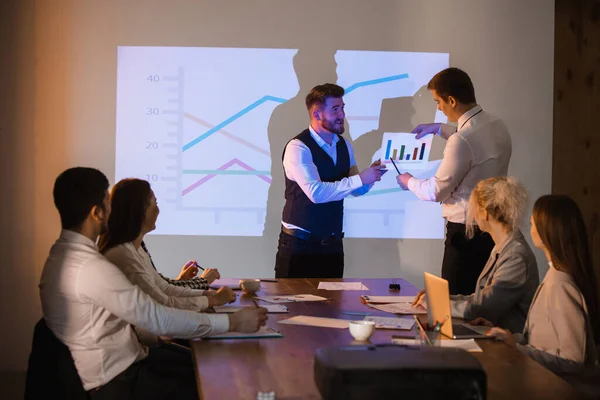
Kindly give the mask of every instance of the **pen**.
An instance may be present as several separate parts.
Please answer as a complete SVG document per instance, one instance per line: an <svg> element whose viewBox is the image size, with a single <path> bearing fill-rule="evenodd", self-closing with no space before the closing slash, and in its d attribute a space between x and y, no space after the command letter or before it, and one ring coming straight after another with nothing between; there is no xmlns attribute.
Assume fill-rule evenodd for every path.
<svg viewBox="0 0 600 400"><path fill-rule="evenodd" d="M258 308L259 307L255 299L253 297L252 301L255 307Z"/></svg>
<svg viewBox="0 0 600 400"><path fill-rule="evenodd" d="M341 311L342 314L350 315L361 316L368 316L372 315L371 313L359 312L345 311Z"/></svg>
<svg viewBox="0 0 600 400"><path fill-rule="evenodd" d="M205 269L196 262L195 261L195 266L204 271Z"/></svg>
<svg viewBox="0 0 600 400"><path fill-rule="evenodd" d="M260 279L261 282L271 282L276 283L279 281L275 279Z"/></svg>
<svg viewBox="0 0 600 400"><path fill-rule="evenodd" d="M400 176L401 174L394 161L391 157L390 160L392 163L394 167L398 173Z"/></svg>
<svg viewBox="0 0 600 400"><path fill-rule="evenodd" d="M447 315L442 322L440 322L438 321L435 326L434 329L435 332L439 332L444 323L448 320L449 317Z"/></svg>
<svg viewBox="0 0 600 400"><path fill-rule="evenodd" d="M421 336L425 336L427 342L431 347L432 345L432 344L423 327L416 315L413 315L414 318L417 324L421 334Z"/></svg>

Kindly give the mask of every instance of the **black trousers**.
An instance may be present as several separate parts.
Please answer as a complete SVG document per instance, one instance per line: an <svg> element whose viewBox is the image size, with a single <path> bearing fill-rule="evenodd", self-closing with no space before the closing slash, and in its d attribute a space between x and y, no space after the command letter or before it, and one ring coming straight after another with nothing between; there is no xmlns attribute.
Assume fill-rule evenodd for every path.
<svg viewBox="0 0 600 400"><path fill-rule="evenodd" d="M96 390L89 391L91 400L150 399L160 399L195 400L199 398L195 379L194 368L191 352L169 349L166 345L150 349L148 357L132 365L105 385Z"/></svg>
<svg viewBox="0 0 600 400"><path fill-rule="evenodd" d="M476 229L474 237L471 239L466 238L466 228L465 224L447 222L447 229L445 243L445 248L442 267L442 277L448 281L450 294L460 294L469 295L474 293L478 278L488 260L491 252L494 246L494 242L489 234Z"/></svg>
<svg viewBox="0 0 600 400"><path fill-rule="evenodd" d="M278 250L276 257L275 270L275 278L343 278L344 262L343 244L342 239L329 242L325 244L315 240L304 240L288 234L281 232L279 237Z"/></svg>

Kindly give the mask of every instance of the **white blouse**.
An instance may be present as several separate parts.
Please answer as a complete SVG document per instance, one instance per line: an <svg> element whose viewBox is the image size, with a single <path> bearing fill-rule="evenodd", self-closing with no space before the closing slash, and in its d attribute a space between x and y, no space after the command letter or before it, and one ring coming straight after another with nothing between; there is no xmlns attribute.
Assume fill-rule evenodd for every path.
<svg viewBox="0 0 600 400"><path fill-rule="evenodd" d="M105 253L105 257L114 264L119 267L132 283L138 286L155 300L159 303L169 307L199 311L206 309L209 305L208 299L205 295L205 291L192 289L185 287L173 285L164 280L153 266L148 255L141 246L136 249L133 243L129 242L114 247L110 249Z"/></svg>

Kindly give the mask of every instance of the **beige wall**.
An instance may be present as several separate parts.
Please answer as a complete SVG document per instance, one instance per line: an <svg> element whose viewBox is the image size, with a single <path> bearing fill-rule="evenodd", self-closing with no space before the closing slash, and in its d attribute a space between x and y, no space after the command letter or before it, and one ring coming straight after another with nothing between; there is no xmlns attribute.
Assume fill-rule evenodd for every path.
<svg viewBox="0 0 600 400"><path fill-rule="evenodd" d="M0 369L24 370L34 323L40 316L37 285L46 254L59 232L59 221L52 203L51 191L54 178L68 166L85 165L100 168L112 179L114 172L114 152L116 52L117 45L157 45L379 50L450 52L451 64L468 70L476 84L478 100L485 108L505 119L512 133L515 148L510 173L522 179L535 197L550 190L552 110L553 1L411 0L252 1L146 0L5 0L0 3L0 151L2 195L0 199L0 318L4 326L0 334ZM262 238L152 237L151 245L158 264L176 266L196 252L206 264L227 270L226 275L271 275L276 242L274 235ZM442 241L356 239L347 241L347 276L407 276L418 284L423 270L438 272L442 253ZM293 126L289 135L304 128Z"/></svg>

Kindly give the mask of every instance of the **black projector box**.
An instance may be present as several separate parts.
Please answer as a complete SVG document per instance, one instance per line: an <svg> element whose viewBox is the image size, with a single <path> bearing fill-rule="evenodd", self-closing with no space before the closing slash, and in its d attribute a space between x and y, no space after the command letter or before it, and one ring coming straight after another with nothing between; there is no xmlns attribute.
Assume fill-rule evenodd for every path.
<svg viewBox="0 0 600 400"><path fill-rule="evenodd" d="M465 350L448 348L407 346L386 344L382 345L348 346L317 349L315 356L315 382L323 398L327 400L381 399L385 398L444 399L486 399L486 375L479 361Z"/></svg>

